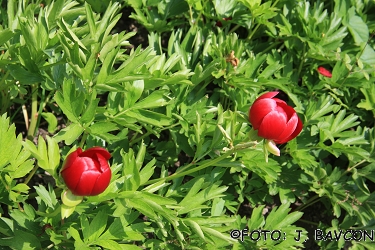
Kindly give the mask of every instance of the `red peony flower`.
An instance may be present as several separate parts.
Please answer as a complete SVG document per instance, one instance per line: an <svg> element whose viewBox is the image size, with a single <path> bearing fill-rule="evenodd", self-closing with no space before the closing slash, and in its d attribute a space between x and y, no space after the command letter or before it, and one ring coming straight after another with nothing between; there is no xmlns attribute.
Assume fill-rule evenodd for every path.
<svg viewBox="0 0 375 250"><path fill-rule="evenodd" d="M283 101L277 98L273 98L280 92L269 92L264 94L257 98L251 107L249 111L250 122L255 130L258 130L258 136L262 137L266 139L271 140L278 144L285 143L295 138L301 131L303 126L302 122L298 116L293 108L289 106Z"/></svg>
<svg viewBox="0 0 375 250"><path fill-rule="evenodd" d="M100 147L94 147L84 151L80 148L68 155L62 167L61 174L67 186L75 196L94 196L103 192L109 185L111 177L111 170L108 164L108 161L111 157L110 153L105 149Z"/></svg>
<svg viewBox="0 0 375 250"><path fill-rule="evenodd" d="M318 69L317 69L320 74L326 77L330 78L332 77L332 73L328 70L325 68L321 66L319 66Z"/></svg>

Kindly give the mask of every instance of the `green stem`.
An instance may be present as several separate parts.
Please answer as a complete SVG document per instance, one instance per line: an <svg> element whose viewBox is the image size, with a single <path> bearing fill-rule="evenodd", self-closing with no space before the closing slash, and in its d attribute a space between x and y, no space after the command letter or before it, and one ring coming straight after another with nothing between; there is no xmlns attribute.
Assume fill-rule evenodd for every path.
<svg viewBox="0 0 375 250"><path fill-rule="evenodd" d="M151 131L147 131L147 132L139 137L135 138L133 135L133 138L130 140L129 145L130 147L138 142L142 140L151 134L153 133ZM136 136L138 133L135 134L135 135Z"/></svg>
<svg viewBox="0 0 375 250"><path fill-rule="evenodd" d="M238 28L242 27L241 26L237 24L237 25L232 28L228 33L229 34L235 32Z"/></svg>
<svg viewBox="0 0 375 250"><path fill-rule="evenodd" d="M8 89L8 87L6 83L5 84L5 80L6 80L10 73L8 70L1 79L0 82L0 90L4 90Z"/></svg>
<svg viewBox="0 0 375 250"><path fill-rule="evenodd" d="M262 53L265 54L269 51L278 46L281 44L284 44L281 42L275 42L277 41L274 42L269 46L265 49L262 50Z"/></svg>
<svg viewBox="0 0 375 250"><path fill-rule="evenodd" d="M301 206L296 209L297 211L301 211L314 204L319 201L319 197L320 199L319 195L314 195L316 196L311 197L305 204Z"/></svg>
<svg viewBox="0 0 375 250"><path fill-rule="evenodd" d="M45 95L45 90L43 90L43 94L42 97L43 95L42 99L44 100L41 101L39 106L37 123L36 123L38 128L40 123L41 117L41 115L46 105L47 104L54 93L54 92L51 91L47 96L46 98Z"/></svg>
<svg viewBox="0 0 375 250"><path fill-rule="evenodd" d="M184 170L191 167L191 166L197 164L195 163L191 163L183 167L178 171L171 175L163 178L158 178L153 180L149 180L149 181L143 184L143 185L147 185L155 183L162 180L167 181L171 180L190 174L204 169L217 163L231 155L233 153L232 151L228 151L228 152L210 161L208 161L201 165L192 169L185 171Z"/></svg>
<svg viewBox="0 0 375 250"><path fill-rule="evenodd" d="M85 131L79 144L79 147L82 148L83 148L83 146L88 136L88 133Z"/></svg>
<svg viewBox="0 0 375 250"><path fill-rule="evenodd" d="M32 178L39 167L37 164L36 164L25 180L24 183L25 184L27 185L31 179Z"/></svg>
<svg viewBox="0 0 375 250"><path fill-rule="evenodd" d="M38 86L35 84L33 84L32 87L32 98L31 113L31 117L30 115L31 120L27 136L29 140L33 140L35 133L36 126L38 117L37 118L38 110L38 99L37 101L38 95Z"/></svg>
<svg viewBox="0 0 375 250"><path fill-rule="evenodd" d="M345 171L341 174L341 178L342 177L347 174L351 172L352 170L353 169L366 162L368 160L363 160L359 162L351 167L350 167Z"/></svg>
<svg viewBox="0 0 375 250"><path fill-rule="evenodd" d="M237 152L248 148L257 144L257 142L246 142L248 143L239 144L234 147L234 148L230 149L225 153L218 157L217 158L205 161L203 164L191 169L187 170L185 170L189 168L192 166L198 164L194 162L180 168L178 171L171 175L166 177L159 178L152 180L150 180L143 184L143 185L147 185L155 183L159 181L167 181L175 179L180 177L185 176L204 169L208 167L213 166L217 163L225 159L231 155Z"/></svg>
<svg viewBox="0 0 375 250"><path fill-rule="evenodd" d="M257 31L259 28L261 24L262 23L258 23L254 29L252 31L247 38L247 40L251 40L251 39ZM279 0L277 0L271 5L271 9L272 8L277 4ZM254 23L255 19L256 18L252 18L252 23Z"/></svg>
<svg viewBox="0 0 375 250"><path fill-rule="evenodd" d="M305 42L303 46L302 57L300 61L300 64L298 70L297 75L300 76L303 66L306 55L306 45Z"/></svg>
<svg viewBox="0 0 375 250"><path fill-rule="evenodd" d="M247 38L247 40L251 40L251 39L257 31L259 28L261 24L259 22L252 31Z"/></svg>
<svg viewBox="0 0 375 250"><path fill-rule="evenodd" d="M319 223L313 222L307 220L301 219L300 219L297 221L312 225L317 226L319 226Z"/></svg>

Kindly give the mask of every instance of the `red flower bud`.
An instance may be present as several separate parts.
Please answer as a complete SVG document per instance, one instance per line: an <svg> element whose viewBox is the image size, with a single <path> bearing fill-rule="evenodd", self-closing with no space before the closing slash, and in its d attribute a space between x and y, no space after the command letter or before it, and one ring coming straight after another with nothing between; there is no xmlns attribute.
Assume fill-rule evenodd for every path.
<svg viewBox="0 0 375 250"><path fill-rule="evenodd" d="M277 98L273 98L280 92L269 92L262 95L258 98L254 102L249 111L250 122L255 130L258 130L258 136L262 137L269 140L273 140L275 143L280 144L285 143L295 138L301 131L303 126L302 122L298 116L293 108L289 106L283 101Z"/></svg>
<svg viewBox="0 0 375 250"><path fill-rule="evenodd" d="M218 27L222 27L223 26L221 21L216 21L216 24L214 24Z"/></svg>
<svg viewBox="0 0 375 250"><path fill-rule="evenodd" d="M325 68L321 66L319 66L318 69L317 69L320 74L326 77L330 78L332 77L332 73L328 70Z"/></svg>
<svg viewBox="0 0 375 250"><path fill-rule="evenodd" d="M94 196L103 192L108 187L111 177L111 170L108 164L108 161L111 157L110 153L105 149L100 147L94 147L82 152L81 147L68 155L62 167L61 174L67 186L75 196Z"/></svg>

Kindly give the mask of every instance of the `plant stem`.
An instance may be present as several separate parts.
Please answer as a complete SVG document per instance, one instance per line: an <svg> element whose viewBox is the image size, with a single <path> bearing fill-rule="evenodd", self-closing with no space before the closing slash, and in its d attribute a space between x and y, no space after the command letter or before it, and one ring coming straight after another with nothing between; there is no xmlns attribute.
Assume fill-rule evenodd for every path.
<svg viewBox="0 0 375 250"><path fill-rule="evenodd" d="M24 183L25 184L27 185L31 179L32 178L39 167L37 164L36 164L25 180Z"/></svg>
<svg viewBox="0 0 375 250"><path fill-rule="evenodd" d="M150 135L151 134L153 133L151 131L147 131L146 133L137 138L134 137L138 135L138 133L135 134L131 139L129 143L129 147L130 147L136 143L142 140L146 137Z"/></svg>
<svg viewBox="0 0 375 250"><path fill-rule="evenodd" d="M47 96L46 98L45 94L45 90L43 90L42 99L44 99L40 102L37 119L37 126L38 128L40 123L41 117L41 113L42 115L43 110L47 104L54 93L54 92L51 91Z"/></svg>
<svg viewBox="0 0 375 250"><path fill-rule="evenodd" d="M302 219L299 219L299 221L304 223L316 226L319 226L319 223L314 222Z"/></svg>
<svg viewBox="0 0 375 250"><path fill-rule="evenodd" d="M203 164L199 166L189 170L185 171L184 170L191 167L191 166L197 164L195 163L191 163L183 167L178 171L171 175L166 177L158 178L153 180L149 180L149 181L143 184L143 185L147 185L155 183L162 180L167 181L175 179L198 171L213 165L223 160L233 153L232 151L228 151L228 152L216 158L209 161L207 161Z"/></svg>
<svg viewBox="0 0 375 250"><path fill-rule="evenodd" d="M300 61L300 64L298 70L297 75L300 76L303 66L306 55L306 45L304 42L303 46L302 57Z"/></svg>
<svg viewBox="0 0 375 250"><path fill-rule="evenodd" d="M166 177L159 178L152 180L150 180L143 184L141 185L147 185L155 183L159 181L167 181L175 179L183 176L188 175L214 165L219 162L225 159L229 156L237 152L248 148L257 144L256 140L255 142L250 142L239 144L225 152L225 153L215 159L207 160L202 164L194 168L185 171L185 169L187 169L194 165L198 164L194 162L180 168L178 171L171 175Z"/></svg>
<svg viewBox="0 0 375 250"><path fill-rule="evenodd" d="M88 133L85 131L79 144L79 147L82 148L83 148L83 146L88 136Z"/></svg>
<svg viewBox="0 0 375 250"><path fill-rule="evenodd" d="M340 178L347 174L351 172L352 170L353 169L366 162L368 160L363 160L357 163L351 167L348 167L348 169L342 173Z"/></svg>
<svg viewBox="0 0 375 250"><path fill-rule="evenodd" d="M248 34L247 40L251 40L251 38L252 38L259 28L261 24L262 23L258 23L249 35ZM271 6L271 9L277 4L279 0L275 1ZM256 18L252 18L252 23L254 23L255 19ZM251 10L250 11L251 13Z"/></svg>
<svg viewBox="0 0 375 250"><path fill-rule="evenodd" d="M320 199L319 195L314 195L316 196L311 197L305 204L297 208L296 211L301 211L314 204L319 201L319 197Z"/></svg>
<svg viewBox="0 0 375 250"><path fill-rule="evenodd" d="M38 111L38 99L37 101L38 95L38 86L35 84L33 84L32 87L32 100L31 113L31 117L30 115L31 120L27 136L29 140L33 140L35 132L37 120L39 118L37 117Z"/></svg>

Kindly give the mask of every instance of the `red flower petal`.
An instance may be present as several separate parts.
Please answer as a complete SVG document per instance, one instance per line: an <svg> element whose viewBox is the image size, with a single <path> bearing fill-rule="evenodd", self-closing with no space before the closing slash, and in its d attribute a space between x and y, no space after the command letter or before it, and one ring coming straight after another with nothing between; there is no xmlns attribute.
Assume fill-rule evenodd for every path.
<svg viewBox="0 0 375 250"><path fill-rule="evenodd" d="M94 154L100 154L107 160L109 160L111 158L111 154L105 149L97 146L86 150L86 151L83 152L78 156L83 157L93 157Z"/></svg>
<svg viewBox="0 0 375 250"><path fill-rule="evenodd" d="M278 94L280 92L275 91L273 92L268 92L264 94L257 98L255 102L261 99L270 98L272 98Z"/></svg>
<svg viewBox="0 0 375 250"><path fill-rule="evenodd" d="M281 143L292 135L296 128L298 123L298 119L299 119L296 113L294 113L291 119L288 121L284 130L279 136L276 140L275 138L275 143L279 144L283 144Z"/></svg>
<svg viewBox="0 0 375 250"><path fill-rule="evenodd" d="M264 117L272 111L275 110L277 105L275 101L272 99L266 98L268 99L260 99L258 98L251 107L249 113L250 121L254 128L255 129L257 130L261 124Z"/></svg>
<svg viewBox="0 0 375 250"><path fill-rule="evenodd" d="M71 167L78 156L82 151L82 149L81 148L77 148L77 149L68 155L65 160L62 168L62 171L67 168Z"/></svg>
<svg viewBox="0 0 375 250"><path fill-rule="evenodd" d="M108 168L99 176L94 187L91 192L91 195L97 195L105 191L105 190L108 186L110 182L111 178L111 172L110 168Z"/></svg>
<svg viewBox="0 0 375 250"><path fill-rule="evenodd" d="M328 70L321 66L318 67L318 72L322 75L326 77L330 78L332 77L332 73Z"/></svg>
<svg viewBox="0 0 375 250"><path fill-rule="evenodd" d="M280 136L280 135L284 130L286 126L286 122L287 122L285 113L283 113L276 111L272 111L266 115L262 121L258 131L258 136L265 138L265 139L274 140Z"/></svg>
<svg viewBox="0 0 375 250"><path fill-rule="evenodd" d="M79 184L81 179L81 175L80 173L84 172L86 169L86 165L82 159L83 158L76 158L76 160L67 168L62 170L61 174L67 186L72 192L72 193L76 195L75 190Z"/></svg>
<svg viewBox="0 0 375 250"><path fill-rule="evenodd" d="M279 142L276 143L282 144L287 142L293 139L297 136L299 135L299 134L302 130L303 126L302 122L298 116L297 114L297 116L298 120L296 128L292 134L287 138L286 138L283 140Z"/></svg>
<svg viewBox="0 0 375 250"><path fill-rule="evenodd" d="M97 182L97 180L100 176L100 173L99 173L95 171L86 171L82 173L80 182L79 184L76 188L73 193L77 195L83 196L88 195L92 195L92 191L94 188Z"/></svg>

